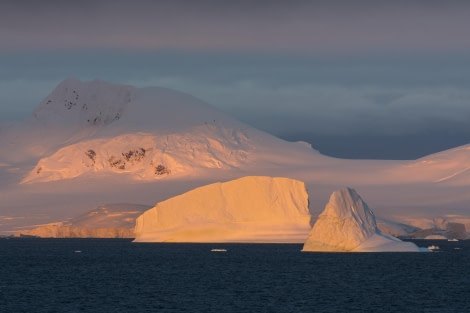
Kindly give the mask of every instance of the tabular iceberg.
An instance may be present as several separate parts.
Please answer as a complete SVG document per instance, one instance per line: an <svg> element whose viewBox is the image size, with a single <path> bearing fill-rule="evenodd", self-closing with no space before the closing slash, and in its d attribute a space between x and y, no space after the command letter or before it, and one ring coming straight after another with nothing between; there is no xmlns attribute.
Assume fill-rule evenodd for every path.
<svg viewBox="0 0 470 313"><path fill-rule="evenodd" d="M305 184L300 181L287 178L256 176L250 176L222 183L216 183L201 187L159 203L153 208L145 212L136 219L135 242L285 242L302 243L311 228L311 215L308 208L308 197Z"/></svg>
<svg viewBox="0 0 470 313"><path fill-rule="evenodd" d="M319 216L312 229L303 247L303 251L330 252L417 252L422 251L416 245L410 242L404 242L396 238L381 232L377 227L375 217L372 211L353 188L344 188L334 192L330 197L329 201L324 210Z"/></svg>

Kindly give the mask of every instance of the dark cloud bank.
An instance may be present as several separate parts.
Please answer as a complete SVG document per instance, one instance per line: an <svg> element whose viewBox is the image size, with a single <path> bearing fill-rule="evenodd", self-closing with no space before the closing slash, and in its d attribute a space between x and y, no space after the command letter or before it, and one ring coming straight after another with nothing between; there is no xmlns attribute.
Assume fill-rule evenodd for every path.
<svg viewBox="0 0 470 313"><path fill-rule="evenodd" d="M307 141L323 153L339 157L404 159L415 158L434 152L470 142L470 56L470 21L470 2L421 0L401 1L225 1L113 1L107 0L87 1L20 1L6 0L0 2L0 103L3 121L24 118L63 79L71 76L86 80L95 78L140 86L156 85L177 89L199 97L247 123L286 139Z"/></svg>
<svg viewBox="0 0 470 313"><path fill-rule="evenodd" d="M152 85L169 87L186 92L202 99L249 124L288 140L309 142L322 153L338 157L359 158L410 159L470 142L470 130L467 126L470 119L470 59L466 57L444 57L422 58L418 57L373 59L369 58L350 59L272 56L174 53L130 53L92 52L63 54L42 53L7 56L9 61L0 75L0 85L3 103L13 104L2 109L4 121L9 111L11 117L24 118L64 77L75 76L84 80L98 78L113 82L144 86Z"/></svg>

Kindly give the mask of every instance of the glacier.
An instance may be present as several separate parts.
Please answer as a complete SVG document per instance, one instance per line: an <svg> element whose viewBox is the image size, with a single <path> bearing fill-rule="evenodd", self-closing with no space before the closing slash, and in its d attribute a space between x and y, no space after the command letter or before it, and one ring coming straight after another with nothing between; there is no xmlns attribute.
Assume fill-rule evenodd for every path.
<svg viewBox="0 0 470 313"><path fill-rule="evenodd" d="M137 218L135 232L135 242L270 242L283 243L302 242L311 227L311 215L308 208L308 195L304 183L297 180L279 177L263 177L252 176L221 183L216 183L201 187L159 203L154 207L145 212Z"/></svg>
<svg viewBox="0 0 470 313"><path fill-rule="evenodd" d="M343 188L332 193L328 202L324 210L318 217L304 244L302 251L313 252L416 252L423 251L414 244L410 242L404 242L392 236L382 233L377 227L375 216L373 212L354 189L348 188Z"/></svg>

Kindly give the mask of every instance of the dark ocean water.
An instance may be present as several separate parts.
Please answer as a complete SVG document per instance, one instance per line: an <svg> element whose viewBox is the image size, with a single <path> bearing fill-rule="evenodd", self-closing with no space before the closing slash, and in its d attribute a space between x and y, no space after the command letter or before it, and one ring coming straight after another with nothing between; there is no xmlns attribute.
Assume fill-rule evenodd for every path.
<svg viewBox="0 0 470 313"><path fill-rule="evenodd" d="M128 240L110 239L0 239L0 312L470 312L470 242L420 241L419 246L440 245L439 253L302 253L300 245L256 244L135 244ZM228 252L211 252L211 248L225 248Z"/></svg>

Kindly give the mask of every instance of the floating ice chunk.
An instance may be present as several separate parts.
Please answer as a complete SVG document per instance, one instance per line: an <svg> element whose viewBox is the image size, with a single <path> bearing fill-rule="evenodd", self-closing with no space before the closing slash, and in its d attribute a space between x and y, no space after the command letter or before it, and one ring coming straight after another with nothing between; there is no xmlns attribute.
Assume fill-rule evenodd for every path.
<svg viewBox="0 0 470 313"><path fill-rule="evenodd" d="M210 250L212 251L210 252L227 252L227 249L219 248L215 248Z"/></svg>

